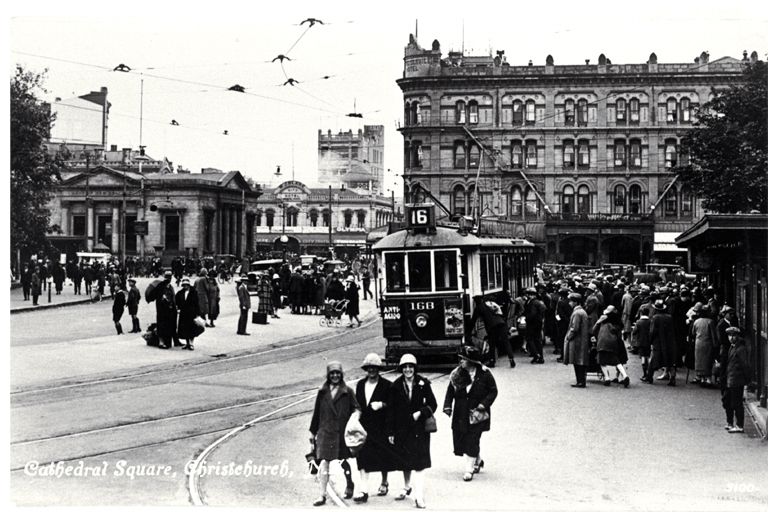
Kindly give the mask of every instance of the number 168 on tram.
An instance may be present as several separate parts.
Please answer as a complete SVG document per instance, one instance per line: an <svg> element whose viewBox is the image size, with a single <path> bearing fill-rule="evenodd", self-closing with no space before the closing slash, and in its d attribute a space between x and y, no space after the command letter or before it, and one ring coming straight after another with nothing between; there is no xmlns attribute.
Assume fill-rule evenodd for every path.
<svg viewBox="0 0 768 512"><path fill-rule="evenodd" d="M406 205L406 221L405 228L389 233L372 246L377 262L383 335L386 340L385 358L388 365L396 365L402 353L411 353L427 364L455 363L461 346L473 343L472 334L467 328L474 306L473 296L481 296L504 307L524 289L534 283L533 243L511 237L513 224L498 220L480 219L476 225L468 218L459 223L436 221L433 204Z"/></svg>

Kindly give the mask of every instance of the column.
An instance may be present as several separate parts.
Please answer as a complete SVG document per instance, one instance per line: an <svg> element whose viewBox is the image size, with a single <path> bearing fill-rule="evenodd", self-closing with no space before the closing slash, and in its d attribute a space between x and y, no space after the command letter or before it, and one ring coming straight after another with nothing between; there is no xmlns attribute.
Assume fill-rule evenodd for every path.
<svg viewBox="0 0 768 512"><path fill-rule="evenodd" d="M238 257L243 257L245 251L242 249L245 247L244 234L244 213L242 209L236 209L237 229L237 253Z"/></svg>
<svg viewBox="0 0 768 512"><path fill-rule="evenodd" d="M186 252L186 246L184 232L185 232L184 225L185 224L184 213L183 211L179 211L179 250L182 252Z"/></svg>
<svg viewBox="0 0 768 512"><path fill-rule="evenodd" d="M111 249L112 253L115 254L119 253L120 249L120 230L119 228L120 212L119 208L117 204L112 204L112 220Z"/></svg>
<svg viewBox="0 0 768 512"><path fill-rule="evenodd" d="M222 208L219 212L221 219L221 253L225 254L229 252L229 214L227 208Z"/></svg>
<svg viewBox="0 0 768 512"><path fill-rule="evenodd" d="M92 251L94 246L94 209L93 204L88 204L87 209L87 220L86 218L87 226L87 245L88 251Z"/></svg>
<svg viewBox="0 0 768 512"><path fill-rule="evenodd" d="M64 235L69 235L69 203L62 201L61 204L61 210L60 227Z"/></svg>
<svg viewBox="0 0 768 512"><path fill-rule="evenodd" d="M237 254L237 213L235 208L229 208L229 217L230 215L229 224L230 229L229 238L229 248L228 252L231 254Z"/></svg>
<svg viewBox="0 0 768 512"><path fill-rule="evenodd" d="M139 255L142 260L144 257L144 246L146 235L142 236L136 235L137 240L136 241L137 247L139 250ZM146 215L145 208L142 201L139 205L137 209L137 220L142 221L146 220Z"/></svg>

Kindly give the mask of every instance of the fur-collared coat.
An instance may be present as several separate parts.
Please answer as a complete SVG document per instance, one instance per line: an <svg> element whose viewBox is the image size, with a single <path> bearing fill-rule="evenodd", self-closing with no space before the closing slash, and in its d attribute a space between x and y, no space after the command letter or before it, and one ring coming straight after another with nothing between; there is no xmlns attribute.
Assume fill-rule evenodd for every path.
<svg viewBox="0 0 768 512"><path fill-rule="evenodd" d="M346 425L352 413L360 409L353 392L345 383L340 384L335 397L331 397L330 383L326 382L318 392L315 402L314 410L309 429L315 438L315 455L318 460L332 460L349 458L351 455L344 441L344 436Z"/></svg>
<svg viewBox="0 0 768 512"><path fill-rule="evenodd" d="M430 433L425 432L424 422L426 418L433 415L437 407L436 399L432 390L429 380L415 373L410 400L407 394L403 375L394 381L390 389L387 411L387 431L388 435L394 436L394 447L395 455L394 464L396 470L421 470L431 467L430 446ZM413 414L418 411L422 413L417 421L413 419Z"/></svg>

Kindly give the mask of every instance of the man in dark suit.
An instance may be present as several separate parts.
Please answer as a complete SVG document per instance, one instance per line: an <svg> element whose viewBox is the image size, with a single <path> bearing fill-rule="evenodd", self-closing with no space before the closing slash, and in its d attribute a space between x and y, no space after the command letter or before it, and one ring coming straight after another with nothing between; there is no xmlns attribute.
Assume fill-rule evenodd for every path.
<svg viewBox="0 0 768 512"><path fill-rule="evenodd" d="M248 317L248 313L251 307L251 302L250 295L246 286L241 277L239 276L234 278L237 285L236 289L239 302L240 316L238 322L237 334L240 335L251 335L246 332Z"/></svg>
<svg viewBox="0 0 768 512"><path fill-rule="evenodd" d="M141 294L136 285L136 281L133 277L128 279L129 287L127 305L129 314L132 320L132 328L131 333L137 333L141 331L139 320L137 314L139 305L141 298Z"/></svg>

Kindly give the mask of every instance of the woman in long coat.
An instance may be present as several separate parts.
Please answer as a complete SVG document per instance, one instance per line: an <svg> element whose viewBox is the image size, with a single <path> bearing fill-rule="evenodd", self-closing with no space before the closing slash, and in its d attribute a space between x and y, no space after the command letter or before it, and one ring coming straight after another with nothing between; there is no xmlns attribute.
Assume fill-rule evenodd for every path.
<svg viewBox="0 0 768 512"><path fill-rule="evenodd" d="M273 306L275 309L275 313L274 318L280 318L277 314L277 309L281 309L283 306L282 302L281 281L279 274L273 274L272 279Z"/></svg>
<svg viewBox="0 0 768 512"><path fill-rule="evenodd" d="M158 286L162 289L158 292L159 296L156 300L156 314L157 332L159 339L159 347L169 349L176 339L177 313L174 290L171 282L172 276L171 272L164 273L164 281Z"/></svg>
<svg viewBox="0 0 768 512"><path fill-rule="evenodd" d="M709 309L701 306L697 312L699 316L693 323L692 330L695 346L695 363L696 379L693 383L700 383L703 385L708 385L712 384L712 369L717 342L716 327L715 321L711 317Z"/></svg>
<svg viewBox="0 0 768 512"><path fill-rule="evenodd" d="M217 319L220 313L220 290L215 274L210 274L207 276L208 282L208 309L209 307L208 315L210 322L210 327L215 327L214 321Z"/></svg>
<svg viewBox="0 0 768 512"><path fill-rule="evenodd" d="M453 450L455 455L464 458L465 470L462 480L469 481L485 465L480 455L480 440L482 433L490 430L491 414L491 406L499 393L491 371L483 366L480 353L475 347L467 346L460 355L460 366L453 370L444 401L443 410L448 416L452 416ZM485 411L489 415L486 420L473 423L469 420L473 410Z"/></svg>
<svg viewBox="0 0 768 512"><path fill-rule="evenodd" d="M356 385L355 396L361 410L360 422L367 433L366 442L357 454L356 458L360 474L361 485L360 494L353 499L357 502L366 502L368 497L368 472L381 472L381 481L377 495L382 496L388 494L388 474L393 468L391 449L387 439L386 422L386 410L389 391L392 383L388 380L380 376L379 372L382 365L382 360L376 353L369 353L364 360L361 368L367 373L366 378L360 379Z"/></svg>
<svg viewBox="0 0 768 512"><path fill-rule="evenodd" d="M659 299L654 302L653 307L654 312L650 319L650 323L649 334L651 346L651 359L649 363L648 378L646 382L652 385L654 372L660 368L665 368L665 374L661 378L665 378L667 373L669 377L668 386L676 386L676 350L677 348L674 333L674 326L671 315L668 312L663 300Z"/></svg>
<svg viewBox="0 0 768 512"><path fill-rule="evenodd" d="M210 312L209 307L209 283L207 277L207 270L203 268L199 273L199 277L195 280L194 287L198 298L199 314L203 319L206 319ZM211 325L206 321L206 327Z"/></svg>
<svg viewBox="0 0 768 512"><path fill-rule="evenodd" d="M621 318L618 311L614 305L609 305L606 309L593 328L592 333L596 338L597 360L601 367L603 373L605 386L611 386L611 374L610 367L615 367L621 375L621 379L615 382L620 382L627 388L630 380L623 366L628 359L625 346L622 337L622 329Z"/></svg>
<svg viewBox="0 0 768 512"><path fill-rule="evenodd" d="M387 402L387 426L388 440L394 448L394 464L396 469L402 470L405 487L395 500L404 500L409 494L414 498L417 508L424 508L423 470L431 467L430 446L431 434L425 431L425 420L432 415L438 406L429 380L416 373L416 358L411 354L404 354L399 361L400 376L392 384Z"/></svg>
<svg viewBox="0 0 768 512"><path fill-rule="evenodd" d="M175 300L179 312L178 323L178 337L186 340L186 344L183 348L189 350L194 350L194 341L196 329L195 320L200 314L198 298L196 290L192 288L189 278L185 277L181 280L182 288L176 295Z"/></svg>
<svg viewBox="0 0 768 512"><path fill-rule="evenodd" d="M354 411L359 410L359 406L352 391L343 380L343 371L341 363L334 361L327 363L326 374L326 380L316 396L313 414L309 428L314 445L316 459L320 461L319 476L321 496L312 503L316 506L325 505L327 488L329 477L329 466L331 461L352 457L344 441L345 426ZM350 499L354 491L349 464L345 459L342 464L347 482L344 498Z"/></svg>
<svg viewBox="0 0 768 512"><path fill-rule="evenodd" d="M273 303L273 290L268 274L263 274L259 277L259 281L257 287L257 295L259 300L257 312L275 317L275 313Z"/></svg>
<svg viewBox="0 0 768 512"><path fill-rule="evenodd" d="M573 364L577 382L571 386L581 388L586 387L586 370L589 363L589 355L591 347L589 319L587 314L582 305L583 299L580 293L571 293L567 298L573 307L568 329L564 342L563 357L563 364Z"/></svg>
<svg viewBox="0 0 768 512"><path fill-rule="evenodd" d="M316 314L321 314L323 309L326 291L326 282L321 273L315 273L315 295L312 303L315 309Z"/></svg>
<svg viewBox="0 0 768 512"><path fill-rule="evenodd" d="M343 297L348 301L346 312L349 317L350 321L349 327L353 327L353 320L356 320L359 326L363 325L358 316L360 312L359 307L359 288L355 282L354 277L350 275L346 280L347 286Z"/></svg>
<svg viewBox="0 0 768 512"><path fill-rule="evenodd" d="M38 305L38 298L41 293L41 280L39 275L37 271L32 273L30 280L30 291L33 301L33 305Z"/></svg>

